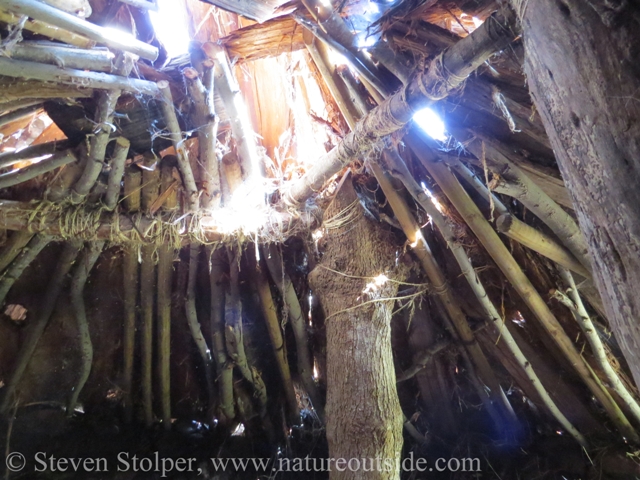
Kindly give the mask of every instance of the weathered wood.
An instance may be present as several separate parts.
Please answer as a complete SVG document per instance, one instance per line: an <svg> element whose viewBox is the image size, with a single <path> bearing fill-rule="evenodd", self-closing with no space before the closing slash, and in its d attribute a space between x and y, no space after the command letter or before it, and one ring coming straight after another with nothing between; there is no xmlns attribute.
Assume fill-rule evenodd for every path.
<svg viewBox="0 0 640 480"><path fill-rule="evenodd" d="M544 256L586 278L591 278L591 274L570 252L560 245L552 238L521 221L509 214L503 214L496 221L496 229L501 233Z"/></svg>
<svg viewBox="0 0 640 480"><path fill-rule="evenodd" d="M26 167L14 170L10 172L0 175L0 188L7 188L27 181L63 166L77 161L76 157L70 150L53 154L50 158L45 159Z"/></svg>
<svg viewBox="0 0 640 480"><path fill-rule="evenodd" d="M20 277L24 271L33 261L42 250L51 242L52 238L46 235L35 235L27 244L27 246L22 249L20 253L10 265L6 271L4 271L0 282L0 305L3 305L9 291L13 285Z"/></svg>
<svg viewBox="0 0 640 480"><path fill-rule="evenodd" d="M215 89L222 99L228 116L230 120L232 133L243 172L243 179L258 175L263 167L259 161L254 131L250 122L246 106L236 79L226 50L218 45L208 42L203 45L204 52L215 64L214 77Z"/></svg>
<svg viewBox="0 0 640 480"><path fill-rule="evenodd" d="M139 265L138 261L139 251L135 246L124 246L122 257L123 272L122 270L123 290L123 382L125 421L129 424L133 419L133 372L135 348L136 325L139 285ZM141 174L139 170L130 168L126 173L124 179L124 185L125 197L124 204L129 213L134 213L140 211L140 196Z"/></svg>
<svg viewBox="0 0 640 480"><path fill-rule="evenodd" d="M414 198L431 217L453 253L460 268L476 298L484 311L485 317L492 323L518 364L524 371L536 391L551 414L582 446L587 447L587 442L585 438L568 420L553 401L534 370L505 325L505 321L490 299L467 254L462 246L458 241L446 219L433 204L424 191L412 177L408 169L399 156L386 151L384 155L385 160L397 173Z"/></svg>
<svg viewBox="0 0 640 480"><path fill-rule="evenodd" d="M284 264L277 245L269 244L267 248L263 249L265 261L272 279L279 290L288 313L288 318L291 325L296 343L296 352L298 373L315 409L321 419L324 419L324 407L316 384L313 378L313 360L310 354L309 341L307 330L307 322L305 318L291 279L284 269Z"/></svg>
<svg viewBox="0 0 640 480"><path fill-rule="evenodd" d="M0 0L0 7L18 15L26 15L34 19L54 25L60 28L88 38L97 42L105 44L117 50L122 50L139 56L145 59L153 61L158 57L158 49L136 39L128 33L114 34L106 29L45 4L36 0Z"/></svg>
<svg viewBox="0 0 640 480"><path fill-rule="evenodd" d="M492 417L498 431L504 428L507 432L518 423L512 407L504 395L501 386L486 357L480 348L468 323L467 318L453 292L440 266L434 257L421 231L420 227L406 203L394 187L392 180L382 169L379 165L370 162L370 167L377 180L404 232L411 244L438 297L438 300L452 325L454 332L465 345L465 349L473 365L473 369L470 373L474 382L477 389L478 395ZM488 395L484 385L489 387Z"/></svg>
<svg viewBox="0 0 640 480"><path fill-rule="evenodd" d="M220 43L226 47L230 57L239 61L249 61L271 57L304 49L303 30L290 16L280 16L267 21L236 30L229 35L220 39Z"/></svg>
<svg viewBox="0 0 640 480"><path fill-rule="evenodd" d="M160 395L161 399L161 416L163 427L166 431L171 429L171 377L170 373L171 347L171 308L173 263L175 252L171 246L162 246L158 248L157 299L157 309L158 353Z"/></svg>
<svg viewBox="0 0 640 480"><path fill-rule="evenodd" d="M72 236L86 240L108 240L115 244L125 244L133 240L136 244L147 242L151 243L167 241L153 236L158 226L167 229L177 227L171 217L137 218L113 212L103 212L97 222L91 222L71 232ZM65 239L70 233L61 227L61 223L69 222L66 214L81 215L87 218L95 215L95 211L81 207L68 210L56 210L39 214L34 203L2 200L0 204L0 227L10 230L29 230ZM291 215L286 212L272 211L268 222L256 233L259 241L266 242L274 238L283 240L301 229L307 231L315 226L315 220ZM203 217L197 236L209 242L217 242L229 238L229 231L216 226L216 217ZM186 232L179 234L186 245L193 236L193 232Z"/></svg>
<svg viewBox="0 0 640 480"><path fill-rule="evenodd" d="M327 47L318 40L306 29L303 37L308 51L338 107L345 120L350 127L354 128L358 117L358 113L350 103L344 101L343 99L348 97L346 87L338 78L327 59Z"/></svg>
<svg viewBox="0 0 640 480"><path fill-rule="evenodd" d="M9 57L18 60L50 64L59 67L110 73L114 73L114 63L115 55L108 50L95 48L91 50L74 48L58 44L45 42L23 41L14 46L7 52Z"/></svg>
<svg viewBox="0 0 640 480"><path fill-rule="evenodd" d="M595 280L602 297L609 322L633 374L636 384L640 384L640 302L638 291L640 284L640 192L637 187L640 176L640 121L640 103L637 99L638 83L635 46L638 42L637 5L632 2L609 4L599 0L587 2L568 0L561 2L544 1L530 2L526 9L520 8L520 2L511 1L521 14L524 31L525 69L535 104L549 135L563 177L572 196L582 231L588 242Z"/></svg>
<svg viewBox="0 0 640 480"><path fill-rule="evenodd" d="M59 98L88 98L93 96L94 89L85 88L80 86L65 85L51 82L31 81L27 81L19 79L13 79L6 77L12 82L7 82L6 79L0 84L0 104L1 108L10 108L15 102L36 100L40 103L48 99Z"/></svg>
<svg viewBox="0 0 640 480"><path fill-rule="evenodd" d="M23 375L54 310L59 296L64 285L65 278L71 269L82 244L75 242L65 244L54 271L49 280L46 291L42 299L36 316L31 323L26 339L21 346L20 351L15 363L14 369L4 389L2 402L0 406L0 413L5 414L13 402L16 389ZM49 238L38 236L40 240L48 243Z"/></svg>
<svg viewBox="0 0 640 480"><path fill-rule="evenodd" d="M211 301L210 324L212 338L211 343L213 354L216 364L218 374L217 379L219 390L220 420L222 425L229 425L235 416L235 411L233 385L233 365L228 356L225 343L225 297L224 284L226 257L225 249L221 247L213 251L212 247L208 247L207 252L210 262L210 281Z"/></svg>
<svg viewBox="0 0 640 480"><path fill-rule="evenodd" d="M580 326L588 341L597 363L604 374L606 379L612 390L616 392L628 410L635 419L636 422L640 421L640 406L637 400L624 383L607 356L607 351L582 301L571 272L563 267L559 267L559 271L566 290L566 294L557 290L552 296L569 309Z"/></svg>
<svg viewBox="0 0 640 480"><path fill-rule="evenodd" d="M104 73L57 67L57 66L11 59L4 57L0 57L0 71L4 75L9 77L58 83L73 86L81 90L74 96L88 96L83 90L90 89L96 89L111 90L118 89L135 94L143 94L153 96L158 95L158 88L154 82ZM46 91L38 92L34 92L38 96L46 96ZM54 98L66 95L56 94Z"/></svg>
<svg viewBox="0 0 640 480"><path fill-rule="evenodd" d="M566 357L595 397L600 402L622 434L630 438L639 438L636 432L615 402L595 377L571 340L539 294L522 271L511 254L490 225L451 172L446 165L438 161L434 153L423 141L419 140L415 130L405 139L423 165L434 179L475 234L504 274Z"/></svg>
<svg viewBox="0 0 640 480"><path fill-rule="evenodd" d="M9 238L3 247L2 251L0 253L0 272L3 272L15 259L21 252L22 250L29 242L33 238L34 234L28 231L21 231L19 232L14 232Z"/></svg>
<svg viewBox="0 0 640 480"><path fill-rule="evenodd" d="M516 35L511 29L512 15L509 10L502 10L488 19L485 23L470 35L446 50L432 62L430 67L415 75L411 83L367 114L339 145L315 162L302 178L295 182L286 194L287 201L295 204L302 202L321 188L324 182L361 153L370 148L379 139L400 129L411 120L415 111L445 97L460 86L468 76L494 53L509 44Z"/></svg>
<svg viewBox="0 0 640 480"><path fill-rule="evenodd" d="M201 167L202 191L201 205L205 208L214 209L220 206L221 196L220 171L216 151L218 124L218 118L215 113L214 92L209 90L214 88L212 72L209 72L209 87L204 86L197 71L192 68L188 68L183 71L189 93L194 104L194 122L198 130L199 163Z"/></svg>
<svg viewBox="0 0 640 480"><path fill-rule="evenodd" d="M77 204L82 202L90 192L97 180L103 168L107 146L113 127L112 123L117 101L121 93L119 90L109 90L100 93L97 102L97 106L95 116L96 129L90 139L88 153L88 157L82 175L74 185L71 194L71 202Z"/></svg>
<svg viewBox="0 0 640 480"><path fill-rule="evenodd" d="M62 42L82 48L90 48L94 46L96 42L84 36L76 34L66 30L61 29L52 24L29 18L24 25L24 29ZM10 25L15 25L20 21L21 15L17 15L6 10L0 8L0 21L4 22Z"/></svg>
<svg viewBox="0 0 640 480"><path fill-rule="evenodd" d="M125 169L125 164L131 143L123 137L118 137L116 140L109 173L107 189L104 199L104 204L107 209L112 210L116 207L120 193L122 181Z"/></svg>
<svg viewBox="0 0 640 480"><path fill-rule="evenodd" d="M354 204L356 216L351 223L332 230L327 238L327 244L321 263L309 274L309 282L320 301L326 316L327 348L327 437L330 456L334 458L373 458L392 459L401 454L403 417L398 398L391 346L390 323L397 283L393 281L383 281L375 287L367 288L367 284L383 273L395 280L401 273L392 271L395 261L395 249L382 234L381 230L365 218L348 175L326 213L329 219ZM372 480L398 480L401 473L394 468L389 471L370 471L365 476ZM361 472L331 472L331 480L363 479Z"/></svg>
<svg viewBox="0 0 640 480"><path fill-rule="evenodd" d="M4 127L4 126L22 119L33 115L43 108L41 104L37 104L15 110L11 112L4 115L0 116L0 127Z"/></svg>
<svg viewBox="0 0 640 480"><path fill-rule="evenodd" d="M253 276L254 287L257 291L263 316L266 324L269 336L282 382L286 400L288 407L289 418L293 424L299 421L300 414L287 358L287 354L280 322L269 284L264 265L258 264L256 270Z"/></svg>
<svg viewBox="0 0 640 480"><path fill-rule="evenodd" d="M70 292L71 308L77 324L79 341L79 349L81 356L81 365L78 378L72 390L67 406L67 416L73 416L79 396L90 374L93 361L93 345L91 340L84 299L84 289L90 273L103 250L105 243L104 241L98 241L88 245L80 256L74 273L71 282Z"/></svg>
<svg viewBox="0 0 640 480"><path fill-rule="evenodd" d="M154 309L156 298L156 287L157 283L155 257L157 249L156 245L143 245L140 250L140 260L141 264L140 273L141 339L141 379L142 389L143 419L146 426L150 426L154 422L153 403L153 381ZM144 169L141 197L141 208L144 214L157 197L159 189L157 170ZM149 155L145 160L148 167L155 160Z"/></svg>
<svg viewBox="0 0 640 480"><path fill-rule="evenodd" d="M187 199L187 206L189 211L194 212L198 209L199 196L192 169L189 160L187 151L184 144L184 139L176 115L172 95L167 81L162 80L156 84L163 98L160 101L162 110L170 137L177 155L179 169L181 173Z"/></svg>
<svg viewBox="0 0 640 480"><path fill-rule="evenodd" d="M54 153L66 150L72 145L67 139L59 142L53 142L30 146L21 150L12 152L7 152L0 154L0 168L11 166L16 163Z"/></svg>
<svg viewBox="0 0 640 480"><path fill-rule="evenodd" d="M204 373L207 390L207 396L210 408L214 405L215 397L213 362L212 355L202 331L198 318L196 304L196 285L201 245L197 243L191 243L189 250L190 254L187 289L186 293L185 312L191 335L198 350L204 369Z"/></svg>

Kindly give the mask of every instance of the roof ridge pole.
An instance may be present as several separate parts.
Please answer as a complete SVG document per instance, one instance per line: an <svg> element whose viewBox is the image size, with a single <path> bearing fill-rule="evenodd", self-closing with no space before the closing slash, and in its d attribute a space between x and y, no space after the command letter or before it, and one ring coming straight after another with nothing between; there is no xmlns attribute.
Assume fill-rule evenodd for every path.
<svg viewBox="0 0 640 480"><path fill-rule="evenodd" d="M302 178L293 183L283 196L286 202L292 204L301 204L323 186L324 182L351 162L353 158L365 152L380 139L403 128L413 117L414 112L444 98L461 87L468 76L472 73L492 55L508 45L517 35L512 27L515 17L510 9L503 8L491 16L474 32L443 52L433 60L427 69L416 72L408 84L371 111L359 121L355 128L332 150L318 159Z"/></svg>

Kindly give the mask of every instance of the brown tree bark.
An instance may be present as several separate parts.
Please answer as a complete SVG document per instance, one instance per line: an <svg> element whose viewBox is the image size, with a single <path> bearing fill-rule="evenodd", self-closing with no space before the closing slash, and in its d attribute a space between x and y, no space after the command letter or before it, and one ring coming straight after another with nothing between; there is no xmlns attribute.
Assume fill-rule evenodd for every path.
<svg viewBox="0 0 640 480"><path fill-rule="evenodd" d="M640 69L637 63L640 35L640 9L635 2L612 2L604 0L510 0L522 19L526 52L525 68L533 97L551 141L562 173L573 199L581 228L588 242L595 280L605 305L607 316L636 381L640 384L640 299L637 293L640 285L640 131Z"/></svg>
<svg viewBox="0 0 640 480"><path fill-rule="evenodd" d="M327 400L326 407L327 429L330 457L334 459L345 459L342 468L336 463L331 466L330 480L383 480L400 479L395 462L401 451L403 417L397 394L390 335L390 323L394 301L385 299L396 296L398 283L391 281L382 281L382 273L393 279L396 250L379 228L365 219L348 174L337 195L325 214L328 229L326 247L321 264L312 271L309 278L313 290L317 293L326 315L327 349ZM375 462L380 459L380 472ZM385 458L393 464L384 464Z"/></svg>

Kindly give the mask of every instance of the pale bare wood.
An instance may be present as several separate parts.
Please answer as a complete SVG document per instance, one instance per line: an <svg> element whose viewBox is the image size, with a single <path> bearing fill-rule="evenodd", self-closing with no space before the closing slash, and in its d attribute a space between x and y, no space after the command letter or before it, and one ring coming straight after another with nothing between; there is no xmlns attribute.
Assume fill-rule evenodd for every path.
<svg viewBox="0 0 640 480"><path fill-rule="evenodd" d="M158 49L150 45L140 41L129 35L130 38L126 38L127 34L115 35L102 27L81 19L36 0L0 0L0 8L7 10L17 15L26 15L36 20L52 24L59 28L88 38L99 43L103 43L114 49L132 53L148 60L154 61L158 56Z"/></svg>

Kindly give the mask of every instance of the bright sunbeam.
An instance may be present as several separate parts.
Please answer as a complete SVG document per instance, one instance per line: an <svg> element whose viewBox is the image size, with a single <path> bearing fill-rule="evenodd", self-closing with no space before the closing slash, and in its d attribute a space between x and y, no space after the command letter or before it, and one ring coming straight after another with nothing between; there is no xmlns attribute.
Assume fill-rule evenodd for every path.
<svg viewBox="0 0 640 480"><path fill-rule="evenodd" d="M445 125L442 119L438 115L438 114L431 109L427 107L415 113L413 119L423 131L436 140L443 141L447 140Z"/></svg>
<svg viewBox="0 0 640 480"><path fill-rule="evenodd" d="M158 0L158 12L150 11L149 13L151 21L153 25L156 36L166 49L169 58L174 58L180 55L188 52L190 37L188 29L187 18L184 6L184 2L180 0Z"/></svg>

